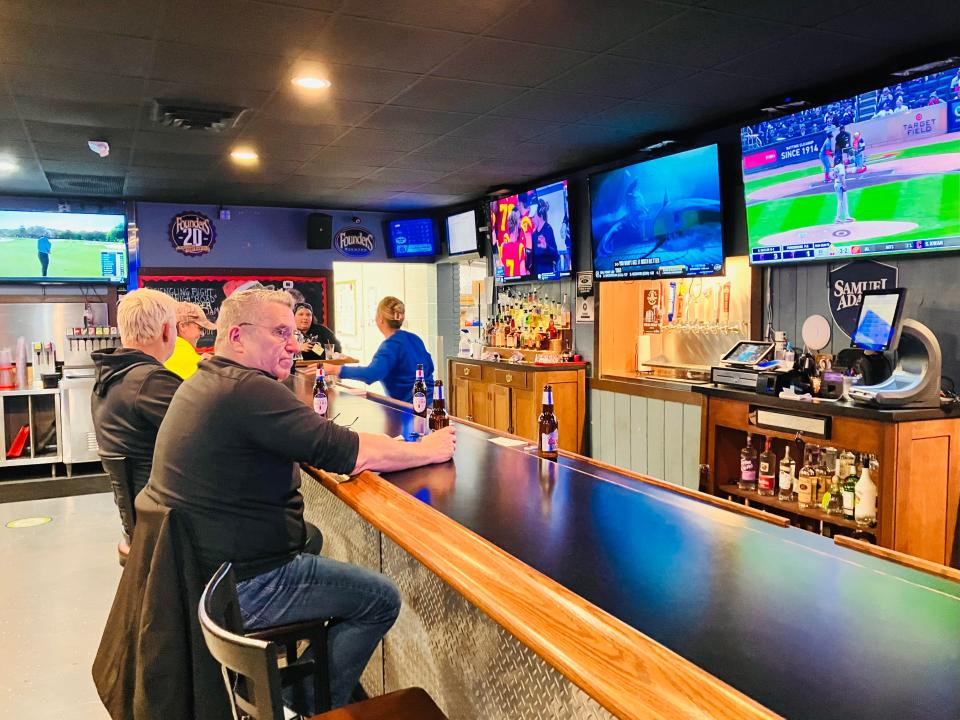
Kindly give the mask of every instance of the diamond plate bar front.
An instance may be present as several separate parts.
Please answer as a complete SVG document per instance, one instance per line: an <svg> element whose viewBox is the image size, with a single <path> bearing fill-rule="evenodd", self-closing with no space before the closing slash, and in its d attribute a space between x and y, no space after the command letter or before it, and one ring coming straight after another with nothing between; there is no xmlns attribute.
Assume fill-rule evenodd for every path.
<svg viewBox="0 0 960 720"><path fill-rule="evenodd" d="M463 597L304 472L302 492L306 503L305 517L319 527L325 536L324 552L326 556L384 572L399 584L404 604L397 622L385 638L383 654L377 651L361 681L370 694L415 686L426 689L451 720L513 720L530 719L599 720L613 717L609 712Z"/></svg>

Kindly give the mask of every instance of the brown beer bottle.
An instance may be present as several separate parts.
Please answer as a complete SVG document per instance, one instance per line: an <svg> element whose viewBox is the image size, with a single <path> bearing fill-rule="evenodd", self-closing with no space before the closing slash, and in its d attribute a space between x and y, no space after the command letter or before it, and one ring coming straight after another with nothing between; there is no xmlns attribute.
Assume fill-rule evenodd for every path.
<svg viewBox="0 0 960 720"><path fill-rule="evenodd" d="M445 402L443 390L443 384L441 380L436 380L434 386L434 393L432 410L428 419L430 431L436 431L449 425L449 417L445 408Z"/></svg>
<svg viewBox="0 0 960 720"><path fill-rule="evenodd" d="M558 459L558 423L554 411L552 385L545 385L543 390L542 411L539 417L539 432L538 455L542 458L554 460Z"/></svg>
<svg viewBox="0 0 960 720"><path fill-rule="evenodd" d="M414 413L422 417L427 417L427 388L424 379L424 375L423 364L418 364L416 370L416 379L412 391L412 401Z"/></svg>

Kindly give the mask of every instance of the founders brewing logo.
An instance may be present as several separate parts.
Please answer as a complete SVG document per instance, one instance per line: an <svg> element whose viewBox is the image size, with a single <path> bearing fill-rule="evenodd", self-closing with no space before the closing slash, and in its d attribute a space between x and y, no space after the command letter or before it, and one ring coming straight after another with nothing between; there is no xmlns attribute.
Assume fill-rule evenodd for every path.
<svg viewBox="0 0 960 720"><path fill-rule="evenodd" d="M373 234L369 231L363 228L358 227L342 228L335 237L333 244L335 249L344 256L355 258L368 256L373 252L375 240Z"/></svg>
<svg viewBox="0 0 960 720"><path fill-rule="evenodd" d="M170 241L176 251L188 255L200 255L209 253L216 240L216 230L212 220L202 213L195 211L188 211L179 213L173 217L169 225L168 232Z"/></svg>
<svg viewBox="0 0 960 720"><path fill-rule="evenodd" d="M856 328L863 292L867 290L885 290L897 287L898 271L895 267L869 260L862 260L848 263L831 270L829 274L829 301L832 316L837 325L847 336L851 336Z"/></svg>

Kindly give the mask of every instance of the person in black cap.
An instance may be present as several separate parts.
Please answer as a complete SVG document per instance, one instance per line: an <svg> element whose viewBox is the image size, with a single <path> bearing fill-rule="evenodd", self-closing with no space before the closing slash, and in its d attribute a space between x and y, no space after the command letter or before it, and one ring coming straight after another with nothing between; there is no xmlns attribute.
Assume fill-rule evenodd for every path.
<svg viewBox="0 0 960 720"><path fill-rule="evenodd" d="M316 322L312 306L305 302L295 304L294 313L300 347L301 358L306 360L333 359L325 357L324 346L333 344L334 352L338 353L342 352L342 346L331 329L320 323Z"/></svg>

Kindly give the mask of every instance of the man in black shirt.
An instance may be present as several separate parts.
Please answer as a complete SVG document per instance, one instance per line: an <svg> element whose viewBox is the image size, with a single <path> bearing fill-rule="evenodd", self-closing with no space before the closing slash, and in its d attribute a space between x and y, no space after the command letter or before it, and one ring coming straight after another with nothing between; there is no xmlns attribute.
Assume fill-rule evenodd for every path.
<svg viewBox="0 0 960 720"><path fill-rule="evenodd" d="M123 347L95 351L91 353L96 372L91 404L97 443L103 453L127 457L135 494L145 486L150 475L158 429L181 382L179 377L165 368L163 364L172 354L177 335L176 324L176 301L164 293L150 289L138 289L124 296L118 305L118 326Z"/></svg>
<svg viewBox="0 0 960 720"><path fill-rule="evenodd" d="M316 360L320 359L329 360L334 359L325 356L325 346L332 345L335 353L342 352L342 346L331 329L321 323L317 322L311 304L301 301L294 306L294 315L299 336L301 358L308 360Z"/></svg>
<svg viewBox="0 0 960 720"><path fill-rule="evenodd" d="M144 494L185 516L196 540L198 557L210 567L229 560L236 565L241 613L248 629L328 617L343 619L328 634L333 706L344 705L374 649L398 616L400 600L396 586L388 578L364 569L302 552L305 539L302 498L296 463L303 462L334 472L355 474L367 469L389 471L450 460L455 446L454 432L434 432L417 443L405 443L380 435L357 433L321 418L278 381L289 376L298 347L291 297L285 292L259 289L234 293L220 306L215 356L205 361L175 397L158 436L153 473ZM315 707L294 707L303 714L314 714Z"/></svg>

